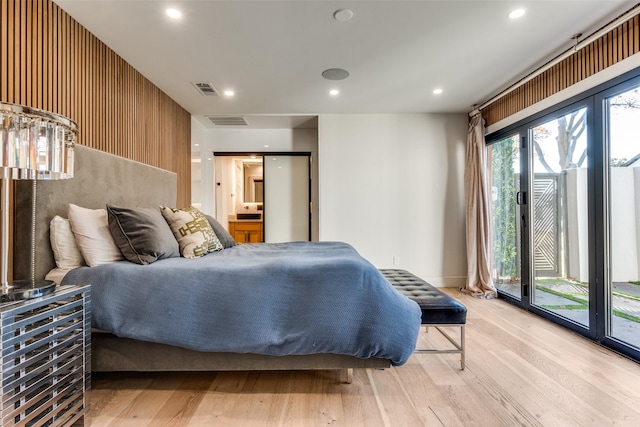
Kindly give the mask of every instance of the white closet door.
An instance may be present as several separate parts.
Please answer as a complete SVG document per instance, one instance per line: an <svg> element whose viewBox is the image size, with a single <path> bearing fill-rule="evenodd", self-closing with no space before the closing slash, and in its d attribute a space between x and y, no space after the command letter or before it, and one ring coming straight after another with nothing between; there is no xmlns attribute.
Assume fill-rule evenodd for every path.
<svg viewBox="0 0 640 427"><path fill-rule="evenodd" d="M264 224L265 242L308 241L310 221L309 214L309 190L310 186L309 161L309 156L297 156L277 155L277 156L264 156Z"/></svg>

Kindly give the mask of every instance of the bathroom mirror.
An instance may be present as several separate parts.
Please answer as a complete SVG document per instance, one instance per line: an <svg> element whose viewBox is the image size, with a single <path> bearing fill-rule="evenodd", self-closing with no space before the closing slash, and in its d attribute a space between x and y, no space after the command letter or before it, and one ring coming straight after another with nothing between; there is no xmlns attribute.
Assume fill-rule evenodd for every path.
<svg viewBox="0 0 640 427"><path fill-rule="evenodd" d="M262 162L252 161L245 161L243 164L243 203L263 203L263 167Z"/></svg>

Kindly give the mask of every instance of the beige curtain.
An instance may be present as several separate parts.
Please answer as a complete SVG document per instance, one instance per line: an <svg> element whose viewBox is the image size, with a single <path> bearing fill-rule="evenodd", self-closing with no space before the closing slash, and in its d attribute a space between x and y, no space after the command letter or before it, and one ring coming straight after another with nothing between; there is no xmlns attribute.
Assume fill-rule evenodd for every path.
<svg viewBox="0 0 640 427"><path fill-rule="evenodd" d="M497 291L493 283L491 275L491 243L490 202L486 174L487 170L484 121L479 111L471 117L469 125L465 167L466 222L467 259L468 267L465 291L474 296L486 298L497 298Z"/></svg>

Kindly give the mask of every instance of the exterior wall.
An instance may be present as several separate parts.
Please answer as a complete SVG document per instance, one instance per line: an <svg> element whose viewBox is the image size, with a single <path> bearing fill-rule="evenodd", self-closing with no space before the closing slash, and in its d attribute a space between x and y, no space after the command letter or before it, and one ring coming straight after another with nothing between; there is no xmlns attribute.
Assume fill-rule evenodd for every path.
<svg viewBox="0 0 640 427"><path fill-rule="evenodd" d="M613 282L627 282L640 280L640 167L630 168L611 168L610 212L611 218L610 238L611 256L611 278ZM586 168L567 169L567 212L569 260L568 276L575 280L588 283L588 240L587 205L588 201L587 172Z"/></svg>
<svg viewBox="0 0 640 427"><path fill-rule="evenodd" d="M611 188L610 192L611 206L611 262L612 280L616 282L640 281L639 259L640 242L638 230L640 223L640 210L637 210L637 206L640 202L640 177L640 167L631 168L625 167L611 169ZM638 177L638 182L634 182L634 177Z"/></svg>
<svg viewBox="0 0 640 427"><path fill-rule="evenodd" d="M588 256L588 203L587 168L566 169L567 201L566 200L567 207L568 271L567 273L569 278L585 283L589 283Z"/></svg>

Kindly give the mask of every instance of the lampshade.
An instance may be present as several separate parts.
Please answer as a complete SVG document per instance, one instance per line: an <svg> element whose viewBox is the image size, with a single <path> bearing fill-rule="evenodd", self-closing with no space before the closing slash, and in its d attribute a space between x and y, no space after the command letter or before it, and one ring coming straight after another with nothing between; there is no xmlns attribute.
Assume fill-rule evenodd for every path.
<svg viewBox="0 0 640 427"><path fill-rule="evenodd" d="M6 179L27 179L36 180L65 179L73 177L73 146L75 142L77 133L77 125L72 121L62 116L50 112L14 104L0 103L0 177Z"/></svg>

